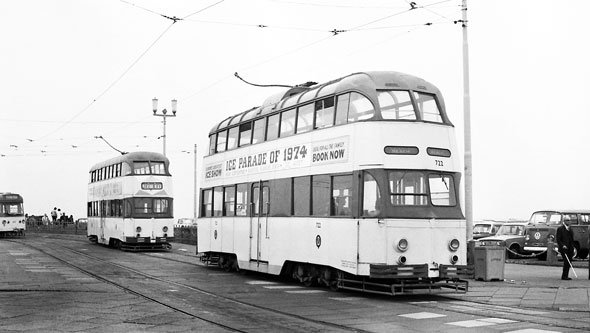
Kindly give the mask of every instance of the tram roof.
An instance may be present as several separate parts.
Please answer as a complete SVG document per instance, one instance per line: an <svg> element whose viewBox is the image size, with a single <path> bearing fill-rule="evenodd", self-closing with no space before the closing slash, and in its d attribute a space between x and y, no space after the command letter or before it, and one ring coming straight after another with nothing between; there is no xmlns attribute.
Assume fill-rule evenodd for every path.
<svg viewBox="0 0 590 333"><path fill-rule="evenodd" d="M149 152L139 151L137 152L130 152L98 163L94 165L91 169L91 171L107 166L115 164L122 162L145 161L164 161L167 170L169 161L167 157L160 153L154 152Z"/></svg>
<svg viewBox="0 0 590 333"><path fill-rule="evenodd" d="M8 192L0 192L0 200L5 201L11 201L18 200L22 201L23 199L21 195L16 193ZM9 198L11 199L8 199Z"/></svg>
<svg viewBox="0 0 590 333"><path fill-rule="evenodd" d="M255 107L227 118L215 125L208 134L212 134L221 129L233 126L243 121L249 120L283 109L327 96L347 91L374 91L378 89L401 90L413 90L438 94L440 93L439 89L432 84L418 77L400 72L390 71L369 71L354 73L328 82L311 86L301 85L290 88L270 96L265 100L261 106ZM439 103L444 103L439 95Z"/></svg>

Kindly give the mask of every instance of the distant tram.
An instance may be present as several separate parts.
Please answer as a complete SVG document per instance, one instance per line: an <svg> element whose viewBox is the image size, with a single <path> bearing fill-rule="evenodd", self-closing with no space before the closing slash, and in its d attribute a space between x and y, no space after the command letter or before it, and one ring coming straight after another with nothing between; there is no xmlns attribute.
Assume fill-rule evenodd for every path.
<svg viewBox="0 0 590 333"><path fill-rule="evenodd" d="M454 128L447 116L442 95L435 86L417 77L396 72L358 72L323 84L295 87L268 98L262 105L223 120L210 131L209 154L204 158L197 251L205 262L218 265L228 270L239 269L291 276L307 285L318 283L331 287L378 293L395 294L418 288L431 289L447 287L463 291L467 289L466 240L466 223L460 204L461 169Z"/></svg>
<svg viewBox="0 0 590 333"><path fill-rule="evenodd" d="M174 240L174 231L172 185L172 178L169 172L169 161L164 155L153 152L132 152L97 164L92 167L89 174L88 198L87 211L88 218L87 235L89 240L125 250L171 249L170 242Z"/></svg>
<svg viewBox="0 0 590 333"><path fill-rule="evenodd" d="M26 223L22 196L14 193L0 192L0 217L1 221L0 228L0 237L13 236L24 236L26 229Z"/></svg>

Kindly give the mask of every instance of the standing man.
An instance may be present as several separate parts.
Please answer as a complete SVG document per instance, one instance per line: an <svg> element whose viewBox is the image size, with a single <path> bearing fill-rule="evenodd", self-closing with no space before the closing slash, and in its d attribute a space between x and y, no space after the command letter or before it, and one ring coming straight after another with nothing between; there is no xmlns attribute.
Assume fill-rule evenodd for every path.
<svg viewBox="0 0 590 333"><path fill-rule="evenodd" d="M556 239L558 246L559 251L563 258L563 269L561 279L564 280L571 280L570 276L568 278L570 266L574 252L574 246L573 233L570 227L571 220L564 217L562 224L557 230L556 235Z"/></svg>
<svg viewBox="0 0 590 333"><path fill-rule="evenodd" d="M55 206L54 208L51 212L51 215L53 224L56 224L57 218L57 209Z"/></svg>

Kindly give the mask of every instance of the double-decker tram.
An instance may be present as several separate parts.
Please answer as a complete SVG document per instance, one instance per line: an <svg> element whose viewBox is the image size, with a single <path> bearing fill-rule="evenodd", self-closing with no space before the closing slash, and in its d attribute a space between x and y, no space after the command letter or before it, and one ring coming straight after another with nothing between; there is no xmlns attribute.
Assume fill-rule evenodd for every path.
<svg viewBox="0 0 590 333"><path fill-rule="evenodd" d="M91 241L126 250L171 249L170 241L174 241L172 182L172 178L169 172L169 161L163 154L152 152L131 152L94 165L89 172L90 177L88 191L87 213L88 217L87 236Z"/></svg>
<svg viewBox="0 0 590 333"><path fill-rule="evenodd" d="M228 269L239 269L291 276L305 284L320 283L330 287L391 294L403 293L412 289L439 289L449 287L456 291L466 291L468 282L461 278L468 274L466 252L466 223L460 205L461 172L454 127L447 116L442 95L435 86L417 77L396 72L383 71L356 73L322 84L295 87L266 99L262 105L223 120L211 130L209 152L204 160L198 228L198 252L204 262Z"/></svg>
<svg viewBox="0 0 590 333"><path fill-rule="evenodd" d="M0 217L1 221L0 228L0 237L15 236L24 236L26 229L26 223L23 202L23 198L20 194L5 192L0 192Z"/></svg>

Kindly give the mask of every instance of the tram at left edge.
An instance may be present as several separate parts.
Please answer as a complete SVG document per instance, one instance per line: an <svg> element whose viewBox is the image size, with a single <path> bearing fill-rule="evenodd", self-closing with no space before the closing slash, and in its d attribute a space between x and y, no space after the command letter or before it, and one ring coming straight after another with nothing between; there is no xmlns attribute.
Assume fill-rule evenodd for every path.
<svg viewBox="0 0 590 333"><path fill-rule="evenodd" d="M89 240L97 243L124 250L149 250L170 249L174 236L173 200L172 179L169 169L169 161L163 154L152 152L132 152L96 164L90 169L89 176L87 211L88 220L87 235Z"/></svg>
<svg viewBox="0 0 590 333"><path fill-rule="evenodd" d="M6 192L0 192L0 216L1 220L0 229L0 237L13 236L24 236L26 229L26 224L23 201L23 197L19 194Z"/></svg>

